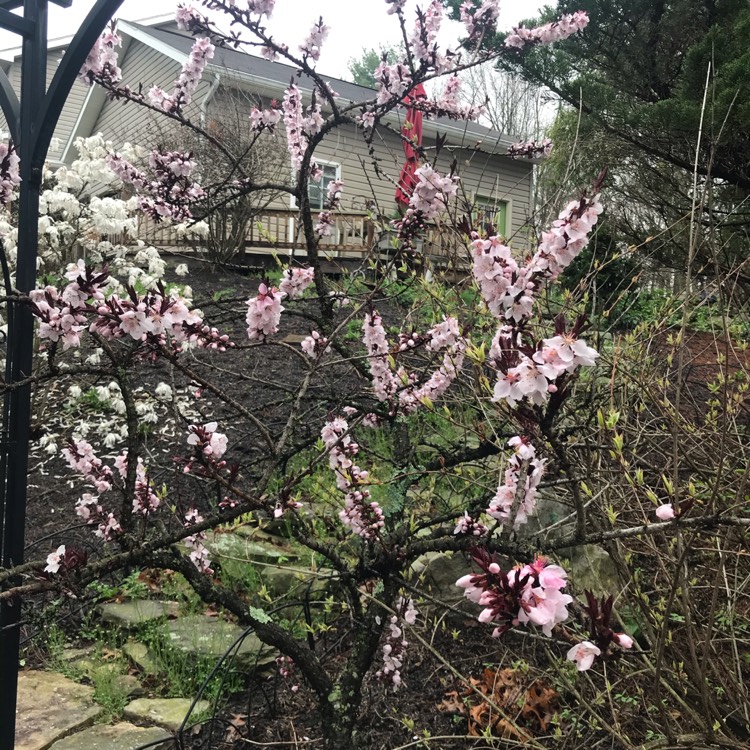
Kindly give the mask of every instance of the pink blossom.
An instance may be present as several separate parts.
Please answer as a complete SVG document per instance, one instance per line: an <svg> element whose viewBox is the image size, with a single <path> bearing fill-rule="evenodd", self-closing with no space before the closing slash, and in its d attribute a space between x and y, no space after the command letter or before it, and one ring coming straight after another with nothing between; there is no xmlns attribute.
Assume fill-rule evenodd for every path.
<svg viewBox="0 0 750 750"><path fill-rule="evenodd" d="M305 291L314 281L314 269L311 267L289 267L284 272L279 288L281 293L291 299L295 299L301 296Z"/></svg>
<svg viewBox="0 0 750 750"><path fill-rule="evenodd" d="M634 644L633 638L628 635L624 633L615 633L613 637L620 647L627 650L632 648Z"/></svg>
<svg viewBox="0 0 750 750"><path fill-rule="evenodd" d="M553 628L568 618L567 605L573 601L572 597L560 591L567 583L565 571L558 566L549 566L546 560L539 558L529 565L517 565L506 573L501 569L496 557L479 548L472 553L473 560L483 572L462 577L455 584L463 589L466 597L484 608L478 617L480 622L495 622L498 626L492 634L498 636L507 631L511 626L530 623L541 627L546 636L550 636Z"/></svg>
<svg viewBox="0 0 750 750"><path fill-rule="evenodd" d="M545 138L540 141L531 140L515 142L508 147L508 155L512 158L539 158L548 156L551 153L553 144L549 138Z"/></svg>
<svg viewBox="0 0 750 750"><path fill-rule="evenodd" d="M408 642L403 636L403 623L415 625L418 612L411 598L400 597L395 609L397 613L390 617L382 648L383 660L383 665L376 673L376 678L391 685L395 691L402 685L401 671Z"/></svg>
<svg viewBox="0 0 750 750"><path fill-rule="evenodd" d="M667 503L659 506L655 511L656 516L662 521L669 521L675 518L675 513L672 503Z"/></svg>
<svg viewBox="0 0 750 750"><path fill-rule="evenodd" d="M326 422L320 433L329 454L329 463L335 474L337 487L345 493L344 507L338 515L343 524L351 528L352 532L369 541L377 537L385 524L382 510L377 502L372 500L367 486L368 480L368 472L361 470L353 461L359 450L358 444L353 441L348 433L348 423L340 416Z"/></svg>
<svg viewBox="0 0 750 750"><path fill-rule="evenodd" d="M281 304L282 294L276 287L268 288L266 284L260 283L258 290L258 295L247 301L248 310L246 318L248 338L252 340L264 340L277 332L283 308Z"/></svg>
<svg viewBox="0 0 750 750"><path fill-rule="evenodd" d="M123 74L117 64L118 58L115 48L122 46L121 38L111 29L104 32L95 43L88 55L77 77L88 86L92 86L94 82L99 82L105 85L115 86L121 79Z"/></svg>
<svg viewBox="0 0 750 750"><path fill-rule="evenodd" d="M260 15L265 15L270 17L273 11L276 0L247 0L247 4L248 12Z"/></svg>
<svg viewBox="0 0 750 750"><path fill-rule="evenodd" d="M600 648L586 640L572 647L567 653L567 660L576 662L578 671L587 671L592 665L596 656L601 654Z"/></svg>
<svg viewBox="0 0 750 750"><path fill-rule="evenodd" d="M460 19L464 24L471 40L494 33L499 13L499 5L498 0L483 0L480 6L477 8L472 0L466 0L460 7Z"/></svg>
<svg viewBox="0 0 750 750"><path fill-rule="evenodd" d="M488 515L504 523L510 522L513 515L513 510L515 505L515 517L513 521L513 528L517 530L522 525L527 523L529 517L535 513L537 489L545 470L545 460L536 458L534 447L527 438L518 436L509 440L509 445L516 448L516 452L509 460L505 471L503 480L499 485L496 493L487 509ZM523 489L518 505L516 507L516 498L519 492L518 483L523 462L528 462Z"/></svg>
<svg viewBox="0 0 750 750"><path fill-rule="evenodd" d="M54 574L58 573L60 568L61 562L65 555L66 549L65 545L60 545L56 551L49 554L46 559L47 564L43 572Z"/></svg>
<svg viewBox="0 0 750 750"><path fill-rule="evenodd" d="M316 331L312 331L310 336L306 337L301 343L301 348L306 355L311 358L316 358L322 353L328 353L332 350L328 344L328 339Z"/></svg>
<svg viewBox="0 0 750 750"><path fill-rule="evenodd" d="M468 512L464 512L464 514L458 521L454 530L454 535L481 536L487 532L487 527L480 521L476 520L469 515Z"/></svg>
<svg viewBox="0 0 750 750"><path fill-rule="evenodd" d="M509 47L521 49L527 45L548 45L563 40L584 29L589 24L589 17L585 11L577 11L576 13L563 15L556 21L535 28L515 27L506 38L505 45Z"/></svg>
<svg viewBox="0 0 750 750"><path fill-rule="evenodd" d="M192 48L188 60L184 65L179 77L174 83L173 93L168 93L157 87L153 87L148 93L149 102L155 107L169 113L179 112L189 104L196 89L202 77L205 67L214 56L215 48L208 37L196 38Z"/></svg>
<svg viewBox="0 0 750 750"><path fill-rule="evenodd" d="M300 48L304 57L308 57L315 61L319 60L322 44L328 35L330 28L324 24L321 17L313 26Z"/></svg>
<svg viewBox="0 0 750 750"><path fill-rule="evenodd" d="M301 166L305 147L303 138L304 130L304 121L301 94L299 89L293 82L286 90L283 98L282 107L283 119L286 130L287 140L287 147L289 151L294 169L298 171Z"/></svg>

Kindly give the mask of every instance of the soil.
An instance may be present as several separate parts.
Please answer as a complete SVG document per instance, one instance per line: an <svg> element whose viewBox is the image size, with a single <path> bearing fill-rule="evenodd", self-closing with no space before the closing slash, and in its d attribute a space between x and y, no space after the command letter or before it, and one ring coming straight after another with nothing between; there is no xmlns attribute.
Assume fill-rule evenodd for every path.
<svg viewBox="0 0 750 750"><path fill-rule="evenodd" d="M511 634L500 643L488 637L486 629L475 627L474 618L457 617L431 621L421 635L433 648L413 642L403 673L404 685L395 695L374 679L368 680L355 747L365 750L390 750L403 747L446 748L488 747L485 740L467 738L467 718L437 710L447 692L464 688L456 673L477 677L485 667L511 667L521 637ZM237 750L255 746L321 747L321 733L315 701L304 685L293 690L294 678L282 679L276 675L252 681L246 693L234 696L214 716L184 737L185 747L194 750ZM76 517L72 509L81 492L75 483L68 480L65 465L59 455L47 455L40 442L45 435L57 434L59 443L65 438L64 425L71 412L60 414L59 406L69 385L63 381L53 384L37 396L27 515L27 559L42 558L59 544L79 547L95 557L102 545ZM225 355L200 350L191 355L191 365L199 374L220 383L221 390L247 408L278 437L302 379L297 342L286 345L239 348ZM187 278L210 324L228 332L238 342L245 341L243 300L255 292L258 280L241 275L200 271ZM333 366L309 393L309 403L296 426L295 445L300 448L315 442L321 418L348 403L366 400L366 383L351 365ZM154 477L169 484L177 517L193 506L205 511L216 499L196 494L195 484L187 484L170 446L169 412L165 408L146 443ZM706 384L716 369L717 342L711 334L692 333L686 340L685 380L688 408L700 413L710 395ZM195 403L196 420L211 417L223 424L233 446L231 459L252 467L264 454L258 432L241 426L236 413L207 392ZM39 608L29 606L23 638L29 663L42 658L38 646L50 616ZM277 340L308 335L312 326L303 314L317 312L310 302L290 305L290 314L284 314ZM162 381L195 391L199 388L185 379L180 383L164 364L144 364L135 385L152 391ZM71 635L81 624L88 602L69 600L56 608L56 620ZM317 645L332 664L343 657L347 645L330 636ZM392 302L377 305L387 320L397 320L397 308ZM106 385L110 378L90 380L90 386ZM729 359L741 357L747 367L748 354L729 353ZM449 666L435 654L450 654ZM420 744L427 737L446 739ZM547 663L547 657L540 653L539 664ZM530 652L528 641L524 643L524 655ZM585 747L585 735L577 746Z"/></svg>

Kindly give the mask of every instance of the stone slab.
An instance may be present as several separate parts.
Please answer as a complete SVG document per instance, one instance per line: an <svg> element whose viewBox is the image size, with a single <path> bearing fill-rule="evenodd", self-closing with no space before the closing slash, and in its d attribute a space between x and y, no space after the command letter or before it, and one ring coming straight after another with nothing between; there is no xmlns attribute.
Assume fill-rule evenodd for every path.
<svg viewBox="0 0 750 750"><path fill-rule="evenodd" d="M169 617L176 617L180 606L175 602L142 599L123 602L111 602L100 604L98 610L103 621L120 627L124 629L133 629L146 623Z"/></svg>
<svg viewBox="0 0 750 750"><path fill-rule="evenodd" d="M15 750L45 750L58 740L91 724L103 710L93 702L93 688L79 684L58 673L35 671L22 672L19 676Z"/></svg>
<svg viewBox="0 0 750 750"><path fill-rule="evenodd" d="M178 618L167 623L168 632L172 645L185 653L217 660L222 657L243 633L243 628L221 619L199 615ZM264 666L275 661L275 651L264 645L254 634L250 632L236 652L235 663L242 668L252 669Z"/></svg>
<svg viewBox="0 0 750 750"><path fill-rule="evenodd" d="M183 723L192 705L192 700L187 698L169 698L165 699L155 698L140 698L129 703L125 708L123 714L124 718L139 722L154 724L175 733ZM199 701L193 709L190 718L190 724L194 723L209 710L210 704L206 701Z"/></svg>
<svg viewBox="0 0 750 750"><path fill-rule="evenodd" d="M123 654L146 674L157 674L159 671L159 666L157 661L146 645L132 640L125 643L123 647Z"/></svg>
<svg viewBox="0 0 750 750"><path fill-rule="evenodd" d="M112 725L98 725L55 742L49 750L137 750L143 746L152 743L151 750L167 750L172 747L173 741L172 735L157 727L138 727L127 722Z"/></svg>

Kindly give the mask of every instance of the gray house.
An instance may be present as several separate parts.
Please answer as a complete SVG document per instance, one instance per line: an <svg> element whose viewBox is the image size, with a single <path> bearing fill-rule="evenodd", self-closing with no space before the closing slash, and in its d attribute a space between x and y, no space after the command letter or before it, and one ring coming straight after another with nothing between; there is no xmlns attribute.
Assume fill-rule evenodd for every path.
<svg viewBox="0 0 750 750"><path fill-rule="evenodd" d="M492 221L499 231L520 245L526 242L525 228L531 207L532 163L513 160L504 155L514 139L473 123L424 119L423 146L433 150L438 135L446 142L436 161L438 170L447 171L454 162L461 179L461 211L470 211L482 221ZM355 125L338 128L322 142L315 154L324 171L323 184L336 177L345 181L344 197L333 236L324 240L334 255L363 255L379 240L371 218L373 210L383 217L395 214L395 186L404 158L399 133L403 113L392 113L369 146ZM232 113L240 131L252 106L280 99L295 73L294 67L228 49L217 49L192 100L189 116L209 129ZM49 156L52 165L72 162L75 157L74 140L100 132L117 146L124 142L153 144L156 137L166 145L183 144L180 132L165 130L146 109L133 103L107 99L104 90L76 83L66 104L55 134L56 144ZM173 23L150 26L120 20L117 27L124 43L119 55L124 82L135 88L142 83L145 90L154 85L170 90L192 47L192 38L177 30ZM248 227L247 246L254 251L266 248L293 248L297 240L296 210L288 195L270 196ZM373 99L373 90L337 79L327 78L343 103ZM429 241L433 253L446 253L450 239L436 227ZM174 239L166 228L153 227L149 237L156 245L173 245ZM5 65L12 85L19 86L19 58ZM64 51L64 46L50 50L48 68L50 78ZM296 83L309 101L313 86L304 77ZM310 195L314 202L321 202L324 190L311 182ZM276 136L276 154L285 153L282 133ZM285 155L284 178L290 179L289 159Z"/></svg>

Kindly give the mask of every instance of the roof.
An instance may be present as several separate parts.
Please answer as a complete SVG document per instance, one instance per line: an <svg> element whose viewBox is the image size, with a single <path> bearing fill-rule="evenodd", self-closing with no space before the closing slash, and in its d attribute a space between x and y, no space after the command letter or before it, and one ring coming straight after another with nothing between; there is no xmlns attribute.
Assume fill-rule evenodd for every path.
<svg viewBox="0 0 750 750"><path fill-rule="evenodd" d="M297 74L298 68L236 50L217 47L212 61L207 67L207 71L220 74L227 73L232 77L252 83L258 88L280 94ZM439 132L459 138L468 146L481 145L487 150L504 152L516 139L473 122L455 121L445 117L424 120L424 130ZM140 41L161 50L174 59L187 60L194 42L193 38L172 30L147 26L136 23L119 21L120 30L135 37ZM370 88L321 74L342 101L349 103L374 99L377 91ZM308 76L302 75L297 82L302 93L312 93L315 84ZM387 119L400 121L399 113L395 113Z"/></svg>

